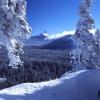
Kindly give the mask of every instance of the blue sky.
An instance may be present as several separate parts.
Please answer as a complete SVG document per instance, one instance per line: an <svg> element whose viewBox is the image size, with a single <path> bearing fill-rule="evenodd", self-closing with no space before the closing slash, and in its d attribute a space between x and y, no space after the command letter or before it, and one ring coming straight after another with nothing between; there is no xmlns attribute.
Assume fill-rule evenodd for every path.
<svg viewBox="0 0 100 100"><path fill-rule="evenodd" d="M27 6L27 11L28 21L31 26L33 31L32 32L33 36L34 35L41 33L43 31L47 31L49 34L58 33L65 31L75 30L76 24L78 20L79 16L78 15L78 7L80 3L80 0L27 0L28 5ZM96 23L96 27L99 28L100 24L100 10L99 12L100 6L99 8L100 4L100 0L95 0L93 4L92 11L91 11Z"/></svg>

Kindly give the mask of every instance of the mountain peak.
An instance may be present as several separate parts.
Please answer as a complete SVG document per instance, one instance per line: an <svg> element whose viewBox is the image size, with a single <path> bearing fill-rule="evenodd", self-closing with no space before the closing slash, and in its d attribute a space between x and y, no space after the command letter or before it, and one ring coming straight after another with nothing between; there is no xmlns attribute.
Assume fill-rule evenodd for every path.
<svg viewBox="0 0 100 100"><path fill-rule="evenodd" d="M41 32L39 36L43 38L49 37L48 33L45 31L42 32L42 34Z"/></svg>

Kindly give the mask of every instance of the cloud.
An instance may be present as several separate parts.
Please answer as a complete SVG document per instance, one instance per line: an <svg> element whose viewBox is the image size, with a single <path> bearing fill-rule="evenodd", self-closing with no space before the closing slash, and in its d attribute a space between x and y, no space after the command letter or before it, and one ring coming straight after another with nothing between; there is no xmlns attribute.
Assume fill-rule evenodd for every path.
<svg viewBox="0 0 100 100"><path fill-rule="evenodd" d="M65 31L61 33L52 34L48 36L50 40L51 39L55 39L68 35L73 35L75 32L75 30L71 30L73 31ZM91 30L89 30L92 34L93 32L93 36L95 33L95 29Z"/></svg>
<svg viewBox="0 0 100 100"><path fill-rule="evenodd" d="M62 37L66 35L72 35L76 32L74 30L72 31L65 31L61 33L57 33L55 34L49 35L49 39L54 39Z"/></svg>

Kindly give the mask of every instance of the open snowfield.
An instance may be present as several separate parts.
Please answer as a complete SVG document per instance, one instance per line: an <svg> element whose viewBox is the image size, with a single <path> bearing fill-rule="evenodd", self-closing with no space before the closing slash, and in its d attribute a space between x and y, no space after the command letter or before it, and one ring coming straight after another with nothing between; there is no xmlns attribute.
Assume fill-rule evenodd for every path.
<svg viewBox="0 0 100 100"><path fill-rule="evenodd" d="M100 100L100 96L98 96L98 92L100 89L100 70L92 70L90 71L84 70L69 74L65 74L62 78L53 80L52 81L37 83L26 83L11 87L6 89L0 90L0 100Z"/></svg>

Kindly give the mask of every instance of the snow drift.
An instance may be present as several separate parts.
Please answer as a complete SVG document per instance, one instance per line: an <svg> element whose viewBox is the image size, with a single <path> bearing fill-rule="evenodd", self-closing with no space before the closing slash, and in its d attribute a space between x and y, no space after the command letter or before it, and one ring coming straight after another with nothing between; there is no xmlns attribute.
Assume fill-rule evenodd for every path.
<svg viewBox="0 0 100 100"><path fill-rule="evenodd" d="M100 79L99 81L100 75L100 70L91 70L89 71L83 70L70 74L65 74L62 78L46 82L36 83L26 83L22 84L6 89L0 91L0 100L100 100L100 98L98 94L98 92L100 89Z"/></svg>

